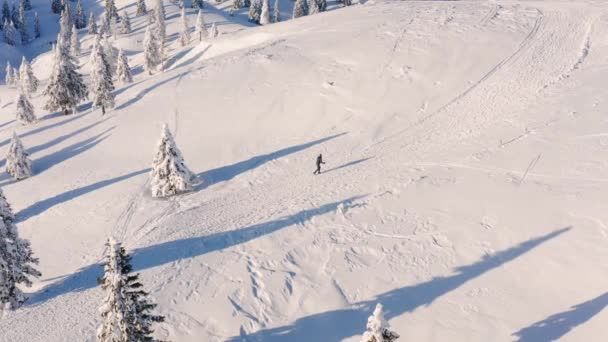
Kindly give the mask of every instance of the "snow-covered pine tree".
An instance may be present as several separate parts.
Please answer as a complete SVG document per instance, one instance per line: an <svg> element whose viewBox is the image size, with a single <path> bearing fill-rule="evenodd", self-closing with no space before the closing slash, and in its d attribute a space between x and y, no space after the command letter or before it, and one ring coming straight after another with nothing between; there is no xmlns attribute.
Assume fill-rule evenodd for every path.
<svg viewBox="0 0 608 342"><path fill-rule="evenodd" d="M273 8L273 15L272 19L273 23L277 23L281 21L281 18L279 6L279 0L275 0Z"/></svg>
<svg viewBox="0 0 608 342"><path fill-rule="evenodd" d="M249 21L255 23L259 24L260 23L260 19L262 7L261 0L252 0L249 9L248 17Z"/></svg>
<svg viewBox="0 0 608 342"><path fill-rule="evenodd" d="M203 9L204 5L204 4L203 0L192 0L191 3L191 8L196 9Z"/></svg>
<svg viewBox="0 0 608 342"><path fill-rule="evenodd" d="M13 21L9 22L5 21L3 26L4 34L4 40L6 44L14 46L16 43L16 30L12 22Z"/></svg>
<svg viewBox="0 0 608 342"><path fill-rule="evenodd" d="M109 25L111 18L114 18L118 19L118 11L114 0L105 0L105 9L104 7L105 18L108 22Z"/></svg>
<svg viewBox="0 0 608 342"><path fill-rule="evenodd" d="M60 14L63 10L63 5L61 0L52 0L51 5L52 12L56 14Z"/></svg>
<svg viewBox="0 0 608 342"><path fill-rule="evenodd" d="M156 15L155 20L158 32L158 40L159 38L162 45L166 36L165 10L164 7L163 0L157 0L156 2L155 15Z"/></svg>
<svg viewBox="0 0 608 342"><path fill-rule="evenodd" d="M21 0L22 3L25 10L28 11L32 9L31 2L30 0Z"/></svg>
<svg viewBox="0 0 608 342"><path fill-rule="evenodd" d="M69 48L63 40L61 33L60 33L57 40L57 44L55 48L54 64L50 79L46 89L44 90L43 94L49 97L44 109L51 110L61 110L65 115L75 112L77 105L87 97L87 88L78 69L74 57L70 56Z"/></svg>
<svg viewBox="0 0 608 342"><path fill-rule="evenodd" d="M110 20L109 27L108 25L108 30L104 31L106 33L106 37L113 37L115 41L117 39L118 27L117 17L111 17Z"/></svg>
<svg viewBox="0 0 608 342"><path fill-rule="evenodd" d="M76 6L76 12L74 16L74 24L76 29L81 29L86 27L86 19L83 8L82 7L81 0L78 0Z"/></svg>
<svg viewBox="0 0 608 342"><path fill-rule="evenodd" d="M27 95L20 91L18 96L16 100L16 120L20 123L24 125L32 123L36 121L36 118L34 114L34 110L33 106L29 100Z"/></svg>
<svg viewBox="0 0 608 342"><path fill-rule="evenodd" d="M151 75L153 71L157 70L162 63L163 56L162 55L162 46L159 37L158 38L159 33L157 27L156 28L157 22L149 24L146 30L143 43L144 43L144 69Z"/></svg>
<svg viewBox="0 0 608 342"><path fill-rule="evenodd" d="M5 83L8 87L12 87L15 83L14 84L15 81L13 73L13 69L10 63L10 61L7 61L7 62L5 70Z"/></svg>
<svg viewBox="0 0 608 342"><path fill-rule="evenodd" d="M94 14L91 12L90 11L88 22L88 32L90 35L94 35L98 34L98 29L95 18Z"/></svg>
<svg viewBox="0 0 608 342"><path fill-rule="evenodd" d="M293 19L300 18L298 17L306 16L308 13L307 5L306 0L296 0L293 11Z"/></svg>
<svg viewBox="0 0 608 342"><path fill-rule="evenodd" d="M147 14L147 9L146 5L145 0L138 0L137 3L136 17L137 16L142 16L146 14Z"/></svg>
<svg viewBox="0 0 608 342"><path fill-rule="evenodd" d="M14 221L15 217L1 189L0 191L0 266L0 304L0 309L16 309L25 302L25 297L17 285L22 284L28 287L32 284L28 276L40 277L41 273L32 266L38 263L38 259L34 258L29 241L19 237Z"/></svg>
<svg viewBox="0 0 608 342"><path fill-rule="evenodd" d="M15 28L15 29L19 29L20 22L19 21L19 11L17 6L14 2L11 7L11 20Z"/></svg>
<svg viewBox="0 0 608 342"><path fill-rule="evenodd" d="M345 7L347 6L351 6L352 4L352 0L343 0L343 3Z"/></svg>
<svg viewBox="0 0 608 342"><path fill-rule="evenodd" d="M220 34L218 29L215 23L213 23L210 29L209 33L209 37L213 39L217 38L219 35Z"/></svg>
<svg viewBox="0 0 608 342"><path fill-rule="evenodd" d="M387 321L385 320L382 305L378 303L372 315L368 319L367 326L367 330L362 337L361 342L392 342L398 339L399 335L395 332L391 331Z"/></svg>
<svg viewBox="0 0 608 342"><path fill-rule="evenodd" d="M108 252L104 269L104 277L98 280L106 294L100 311L102 318L102 323L97 331L97 338L99 342L133 341L146 341L151 342L155 341L152 336L152 325L157 322L164 322L164 316L154 315L151 311L157 306L148 299L149 294L143 290L143 286L139 279L139 274L132 274L132 267L130 263L130 257L120 243L111 238L106 243Z"/></svg>
<svg viewBox="0 0 608 342"><path fill-rule="evenodd" d="M26 45L29 42L30 38L28 25L27 20L25 13L24 2L21 2L19 9L19 19L20 23L19 28L21 39L21 41L22 45Z"/></svg>
<svg viewBox="0 0 608 342"><path fill-rule="evenodd" d="M60 20L60 35L63 41L64 47L69 51L71 47L72 34L76 33L72 31L73 25L69 9L69 5L66 1L65 5L64 10L61 15Z"/></svg>
<svg viewBox="0 0 608 342"><path fill-rule="evenodd" d="M106 37L102 40L103 53L104 52L107 61L110 67L110 72L113 77L114 73L116 66L118 55L118 49L114 47L111 40Z"/></svg>
<svg viewBox="0 0 608 342"><path fill-rule="evenodd" d="M128 63L128 59L120 48L118 56L116 72L118 82L122 84L132 83L132 77L130 67Z"/></svg>
<svg viewBox="0 0 608 342"><path fill-rule="evenodd" d="M4 27L4 23L11 20L10 13L10 7L7 1L8 0L4 0L2 7L1 22L2 20L2 28Z"/></svg>
<svg viewBox="0 0 608 342"><path fill-rule="evenodd" d="M203 15L202 10L199 10L198 13L196 23L195 33L199 39L199 42L208 37L208 33L205 24Z"/></svg>
<svg viewBox="0 0 608 342"><path fill-rule="evenodd" d="M193 181L195 177L185 164L184 160L180 151L176 145L173 137L165 123L162 128L161 139L157 145L156 154L153 162L151 174L151 192L153 197L165 197L191 190Z"/></svg>
<svg viewBox="0 0 608 342"><path fill-rule="evenodd" d="M327 0L317 0L317 3L319 7L319 12L323 12L326 11L327 7Z"/></svg>
<svg viewBox="0 0 608 342"><path fill-rule="evenodd" d="M181 7L181 19L180 23L181 25L180 40L180 44L181 46L185 46L189 44L191 39L189 22L188 19L186 12L185 7Z"/></svg>
<svg viewBox="0 0 608 342"><path fill-rule="evenodd" d="M77 30L75 25L72 27L73 33L71 37L70 52L73 57L77 57L80 55L81 51L80 41L79 39Z"/></svg>
<svg viewBox="0 0 608 342"><path fill-rule="evenodd" d="M123 13L121 20L120 27L120 33L123 34L127 34L131 33L131 26L129 17L126 11L126 9Z"/></svg>
<svg viewBox="0 0 608 342"><path fill-rule="evenodd" d="M39 38L41 35L41 26L38 14L36 11L34 14L34 38Z"/></svg>
<svg viewBox="0 0 608 342"><path fill-rule="evenodd" d="M318 0L308 0L308 3L309 15L314 14L316 14L320 12Z"/></svg>
<svg viewBox="0 0 608 342"><path fill-rule="evenodd" d="M112 92L114 89L112 78L112 70L104 49L99 40L102 38L98 35L94 44L94 48L91 52L91 70L90 79L91 83L90 88L93 98L93 108L101 108L104 115L106 110L114 107L114 96Z"/></svg>
<svg viewBox="0 0 608 342"><path fill-rule="evenodd" d="M269 0L262 0L262 7L260 17L260 24L262 25L266 25L272 23L271 16L271 11L269 3Z"/></svg>
<svg viewBox="0 0 608 342"><path fill-rule="evenodd" d="M38 89L39 81L35 76L32 69L30 64L25 57L22 57L21 66L20 64L19 73L20 87L23 93L29 96L33 93Z"/></svg>

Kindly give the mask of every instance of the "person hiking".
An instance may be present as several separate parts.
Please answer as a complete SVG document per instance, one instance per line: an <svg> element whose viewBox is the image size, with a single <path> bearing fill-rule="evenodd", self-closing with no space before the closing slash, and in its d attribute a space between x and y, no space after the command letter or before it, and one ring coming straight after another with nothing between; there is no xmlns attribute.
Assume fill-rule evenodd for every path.
<svg viewBox="0 0 608 342"><path fill-rule="evenodd" d="M323 154L319 154L319 155L316 160L316 164L317 168L313 173L314 174L320 174L321 172L321 164L325 164L325 162L323 162L322 155Z"/></svg>

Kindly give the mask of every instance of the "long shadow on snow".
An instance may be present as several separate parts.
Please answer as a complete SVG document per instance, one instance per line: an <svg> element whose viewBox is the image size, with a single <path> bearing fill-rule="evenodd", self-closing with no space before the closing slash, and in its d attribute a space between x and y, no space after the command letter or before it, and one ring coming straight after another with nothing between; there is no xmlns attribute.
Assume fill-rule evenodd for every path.
<svg viewBox="0 0 608 342"><path fill-rule="evenodd" d="M555 314L541 321L535 323L528 327L524 328L513 334L517 337L519 342L543 342L556 341L573 329L589 320L605 308L608 304L608 291L598 297L583 303L574 306L568 310L560 313Z"/></svg>
<svg viewBox="0 0 608 342"><path fill-rule="evenodd" d="M197 178L202 181L196 190L201 190L217 183L227 181L243 173L256 168L270 161L307 149L311 147L347 134L346 132L338 134L334 135L303 144L289 147L267 154L256 156L244 161L203 172L197 175Z"/></svg>
<svg viewBox="0 0 608 342"><path fill-rule="evenodd" d="M29 218L38 215L47 210L57 205L64 203L91 192L139 175L150 171L150 169L145 169L133 172L117 177L101 181L81 187L76 189L70 190L46 199L35 203L17 213L16 218L18 222L24 221Z"/></svg>
<svg viewBox="0 0 608 342"><path fill-rule="evenodd" d="M259 331L255 333L233 337L230 341L255 341L276 342L280 341L301 342L313 341L336 342L361 333L361 329L376 303L382 303L386 311L386 318L391 319L404 313L413 311L419 307L430 304L442 296L456 289L465 283L517 258L541 244L562 234L571 228L567 227L524 242L516 246L488 256L473 264L457 268L455 275L434 278L426 282L415 285L400 288L381 294L372 300L355 303L353 307L315 314L298 319L291 325Z"/></svg>
<svg viewBox="0 0 608 342"><path fill-rule="evenodd" d="M160 82L154 84L144 89L132 98L127 101L114 109L116 110L123 109L137 102L143 98L146 94L160 86L176 79L183 76L190 71L185 71L175 75Z"/></svg>
<svg viewBox="0 0 608 342"><path fill-rule="evenodd" d="M332 168L322 172L323 174L330 172L335 171L352 166L365 162L368 160L372 159L374 157L366 157L368 158L363 158L358 160L352 161L337 167Z"/></svg>
<svg viewBox="0 0 608 342"><path fill-rule="evenodd" d="M303 210L293 215L235 230L216 233L210 235L170 241L147 247L137 249L132 252L132 262L134 271L140 271L145 269L162 265L183 259L192 258L247 242L317 216L334 211L340 206L350 207L357 200L364 196L349 198L345 200L326 204L318 208ZM97 278L102 277L102 266L99 262L83 268L59 281L49 285L40 291L32 295L28 301L30 305L38 304L67 293L83 291L97 286Z"/></svg>
<svg viewBox="0 0 608 342"><path fill-rule="evenodd" d="M170 58L165 62L164 68L166 69L170 69L176 61L177 61L191 51L194 47L195 46L191 46L180 51L176 54Z"/></svg>
<svg viewBox="0 0 608 342"><path fill-rule="evenodd" d="M61 126L81 118L85 116L84 114L78 114L76 115L71 115L68 119L51 124L45 126L39 127L22 134L17 135L21 138L29 136L35 134L57 127ZM4 146L10 143L10 138L0 141L0 147ZM55 117L56 116L50 115L49 118Z"/></svg>

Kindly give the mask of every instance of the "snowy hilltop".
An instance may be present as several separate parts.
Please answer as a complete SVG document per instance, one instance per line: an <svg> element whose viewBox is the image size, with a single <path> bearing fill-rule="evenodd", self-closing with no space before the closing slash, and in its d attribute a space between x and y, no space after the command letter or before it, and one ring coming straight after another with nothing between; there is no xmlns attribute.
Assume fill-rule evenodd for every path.
<svg viewBox="0 0 608 342"><path fill-rule="evenodd" d="M208 0L14 0L0 1L0 146L3 157L0 181L0 342L144 341L323 342L480 341L597 341L608 335L608 263L608 87L604 86L608 73L608 2L589 0L566 1Z"/></svg>

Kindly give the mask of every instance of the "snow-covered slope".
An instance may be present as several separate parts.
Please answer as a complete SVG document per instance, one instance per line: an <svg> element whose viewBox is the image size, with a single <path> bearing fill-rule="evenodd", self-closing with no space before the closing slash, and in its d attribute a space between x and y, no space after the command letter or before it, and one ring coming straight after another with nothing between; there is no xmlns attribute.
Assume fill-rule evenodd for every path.
<svg viewBox="0 0 608 342"><path fill-rule="evenodd" d="M164 74L149 76L141 70L141 42L145 17L132 20L134 33L115 42L128 53L136 82L116 89L116 108L104 117L84 104L82 114L65 117L43 111L44 97L34 97L40 122L27 128L14 124L13 90L0 85L0 146L5 152L14 127L31 153L36 176L16 183L3 175L0 184L17 214L20 233L31 241L44 276L33 287L28 305L0 319L1 341L94 341L102 292L97 286L105 239L112 234L132 251L134 265L167 320L155 331L160 339L176 341L357 341L377 301L383 304L390 323L404 341L596 341L607 335L608 243L608 87L604 86L608 71L608 4L601 1L373 1L264 27L250 27L241 16L226 16L229 3L206 6L206 23L217 22L223 34L217 39L181 48L177 45L178 8L167 1L169 56ZM202 182L194 192L166 200L151 199L148 189L148 173L163 121L169 124L188 165ZM48 76L50 54L38 56L33 67L42 79ZM325 173L313 177L315 157L323 152ZM121 0L117 7L135 11L131 0ZM91 40L84 33L85 64Z"/></svg>

